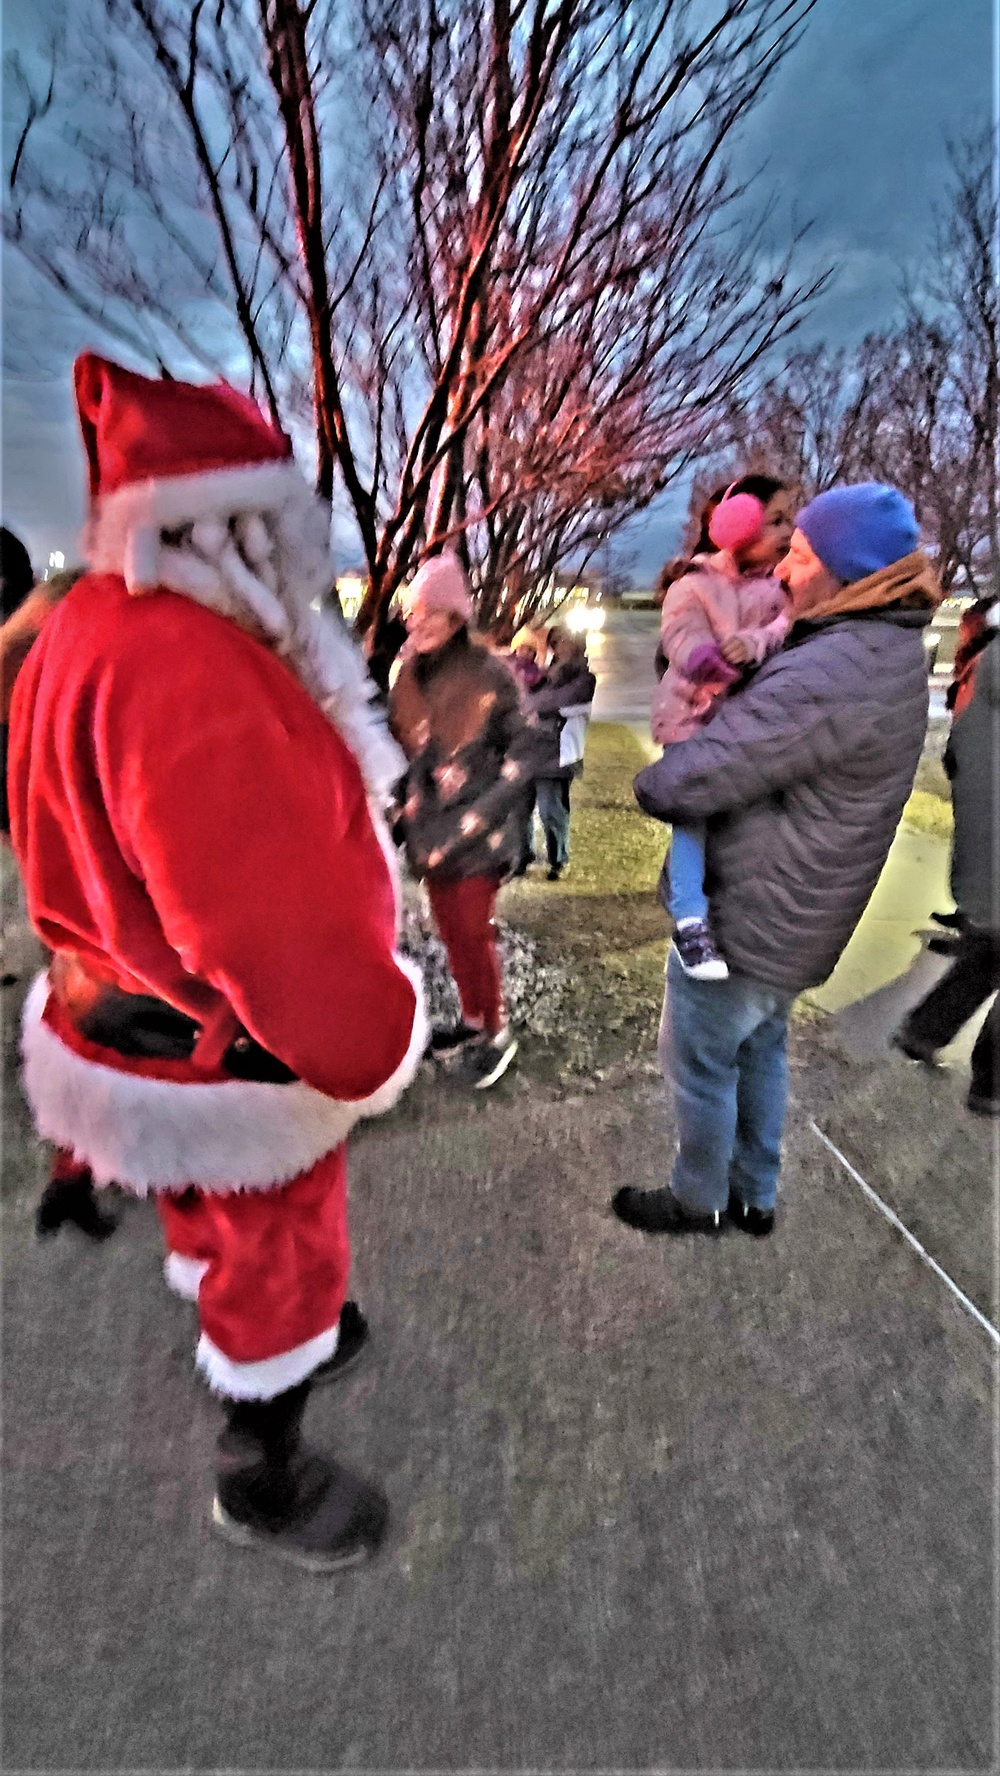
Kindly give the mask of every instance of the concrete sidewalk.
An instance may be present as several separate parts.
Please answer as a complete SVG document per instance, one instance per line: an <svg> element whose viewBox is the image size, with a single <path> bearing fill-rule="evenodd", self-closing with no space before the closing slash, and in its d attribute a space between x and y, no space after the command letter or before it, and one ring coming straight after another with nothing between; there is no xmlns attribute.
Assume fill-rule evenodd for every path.
<svg viewBox="0 0 1000 1776"><path fill-rule="evenodd" d="M357 1290L376 1328L368 1365L310 1405L313 1436L386 1480L396 1510L393 1542L374 1566L330 1581L298 1575L213 1541L206 1520L217 1408L191 1376L191 1312L164 1292L154 1213L133 1203L119 1237L95 1250L68 1234L42 1247L31 1238L30 1209L44 1166L14 1091L5 1101L5 1769L39 1770L687 1770L985 1770L994 1768L994 1363L988 1340L871 1208L809 1130L813 1115L881 1185L894 1147L933 1170L947 1141L956 1269L984 1309L993 1313L991 1129L961 1118L958 1076L930 1081L891 1061L855 1065L806 1027L796 1034L784 1217L773 1240L657 1243L624 1230L606 1211L616 1184L662 1180L672 1131L656 1081L559 1098L513 1078L481 1104L424 1081L403 1114L363 1132L352 1157Z"/></svg>

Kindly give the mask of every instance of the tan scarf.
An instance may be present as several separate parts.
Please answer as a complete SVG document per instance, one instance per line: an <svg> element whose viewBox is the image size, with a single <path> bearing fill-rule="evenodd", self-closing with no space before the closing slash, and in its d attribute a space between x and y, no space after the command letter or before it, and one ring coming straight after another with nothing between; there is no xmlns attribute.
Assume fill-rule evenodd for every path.
<svg viewBox="0 0 1000 1776"><path fill-rule="evenodd" d="M870 610L892 605L908 609L935 609L944 596L932 564L923 550L916 550L879 571L841 587L829 598L801 614L801 620L811 622L829 616Z"/></svg>

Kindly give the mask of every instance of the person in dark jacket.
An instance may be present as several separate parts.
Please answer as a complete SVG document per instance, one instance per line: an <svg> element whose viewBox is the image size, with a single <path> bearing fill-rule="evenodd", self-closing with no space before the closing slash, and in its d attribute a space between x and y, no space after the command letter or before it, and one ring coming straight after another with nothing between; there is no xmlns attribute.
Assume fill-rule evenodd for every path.
<svg viewBox="0 0 1000 1776"><path fill-rule="evenodd" d="M10 701L17 672L40 626L25 617L22 607L27 603L35 585L34 571L26 548L13 532L3 526L0 530L0 705L0 745L2 749L2 780L0 784L0 830L4 836L10 834L6 784L7 738Z"/></svg>
<svg viewBox="0 0 1000 1776"><path fill-rule="evenodd" d="M784 647L724 703L710 724L639 773L634 786L643 810L661 820L707 819L707 881L713 927L731 973L728 981L694 981L669 957L660 1058L675 1091L680 1143L669 1187L648 1191L624 1186L612 1203L618 1218L647 1232L718 1234L726 1217L746 1232L764 1236L773 1226L787 1090L786 1036L789 1013L797 993L828 978L878 882L912 783L927 727L928 685L921 633L941 595L931 565L917 547L917 527L911 505L893 488L870 483L824 493L799 512L787 557L777 570L791 597L793 623Z"/></svg>
<svg viewBox="0 0 1000 1776"><path fill-rule="evenodd" d="M439 1059L462 1052L464 1073L476 1090L491 1086L505 1072L518 1048L505 1012L494 918L495 899L501 883L517 866L521 851L524 797L532 775L532 737L519 711L517 687L509 668L471 638L472 603L457 558L444 553L423 564L402 600L409 636L401 669L390 694L390 725L410 764L397 797L409 864L415 876L426 881L431 906L459 992L461 1022L432 1036L430 1050Z"/></svg>
<svg viewBox="0 0 1000 1776"><path fill-rule="evenodd" d="M17 678L52 611L82 575L82 568L66 569L35 586L30 561L23 545L7 530L2 531L2 607L5 617L0 629L0 741L2 748L2 783L0 787L0 831L4 845L9 846L10 821L7 794L7 757L10 708ZM99 1203L90 1168L76 1159L70 1149L55 1147L50 1166L50 1176L36 1208L35 1225L40 1238L52 1235L65 1225L74 1226L96 1242L106 1239L114 1232L118 1222ZM43 967L43 952L28 918L20 872L11 853L10 866L16 885L12 919L6 906L0 943L1 984L12 985Z"/></svg>
<svg viewBox="0 0 1000 1776"><path fill-rule="evenodd" d="M976 601L962 613L952 669L952 678L946 694L946 705L957 719L972 698L978 655L989 643L996 631L998 599L994 593Z"/></svg>
<svg viewBox="0 0 1000 1776"><path fill-rule="evenodd" d="M912 1010L892 1040L909 1058L937 1066L939 1053L1000 985L1000 777L1000 639L997 635L999 603L988 614L990 640L977 653L971 695L955 722L944 759L952 781L954 828L951 875L952 893L962 918L960 948L951 968L924 999ZM973 1048L968 1108L979 1115L1000 1117L1000 998L995 1000Z"/></svg>
<svg viewBox="0 0 1000 1776"><path fill-rule="evenodd" d="M545 682L545 672L538 659L539 641L529 630L523 629L514 634L509 655L503 656L516 682L523 713L528 695ZM523 799L521 807L521 838L519 859L514 871L515 876L524 876L529 868L536 860L534 850L535 783L532 779ZM544 634L541 638L541 647L547 654L548 645Z"/></svg>
<svg viewBox="0 0 1000 1776"><path fill-rule="evenodd" d="M585 640L559 625L548 632L552 661L541 684L524 699L528 715L536 723L538 742L536 757L536 802L546 841L549 881L558 881L569 860L570 784L583 770L583 738L596 690L596 679L588 665Z"/></svg>

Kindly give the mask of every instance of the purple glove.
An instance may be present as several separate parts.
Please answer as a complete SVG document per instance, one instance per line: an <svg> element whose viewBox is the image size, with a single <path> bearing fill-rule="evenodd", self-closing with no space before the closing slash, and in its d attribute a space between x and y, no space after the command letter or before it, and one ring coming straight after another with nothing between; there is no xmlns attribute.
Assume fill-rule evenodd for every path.
<svg viewBox="0 0 1000 1776"><path fill-rule="evenodd" d="M686 677L695 683L703 683L720 679L724 685L731 685L739 681L742 675L739 669L727 663L717 643L705 643L695 648L689 656L684 672Z"/></svg>

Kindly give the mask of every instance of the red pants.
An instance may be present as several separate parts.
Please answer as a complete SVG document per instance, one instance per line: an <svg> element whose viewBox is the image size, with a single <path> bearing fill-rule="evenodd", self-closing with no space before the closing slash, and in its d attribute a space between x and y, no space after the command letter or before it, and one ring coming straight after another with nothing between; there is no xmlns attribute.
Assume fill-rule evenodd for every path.
<svg viewBox="0 0 1000 1776"><path fill-rule="evenodd" d="M427 885L433 915L448 955L449 964L458 989L463 1019L494 1037L505 1025L501 975L493 913L500 882L495 877L474 876L456 881L428 880Z"/></svg>
<svg viewBox="0 0 1000 1776"><path fill-rule="evenodd" d="M157 1192L155 1199L168 1246L167 1279L178 1292L197 1301L201 1332L196 1361L214 1389L230 1398L269 1399L298 1383L335 1351L339 1318L346 1294L350 1262L347 1215L345 1147L339 1147L285 1186L239 1192Z"/></svg>

